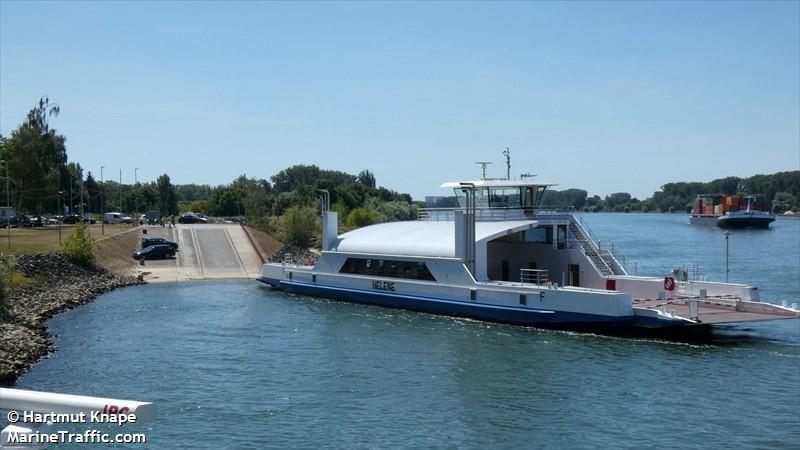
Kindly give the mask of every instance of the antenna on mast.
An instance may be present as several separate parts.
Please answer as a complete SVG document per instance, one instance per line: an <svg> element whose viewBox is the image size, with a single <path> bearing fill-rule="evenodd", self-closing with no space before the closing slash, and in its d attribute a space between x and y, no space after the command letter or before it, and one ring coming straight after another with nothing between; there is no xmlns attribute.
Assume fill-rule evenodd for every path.
<svg viewBox="0 0 800 450"><path fill-rule="evenodd" d="M508 146L504 152L503 150L503 154L506 158L507 172L507 180L510 180L510 172L511 168L510 159L510 151Z"/></svg>
<svg viewBox="0 0 800 450"><path fill-rule="evenodd" d="M479 161L475 163L478 164L480 164L482 167L482 175L481 179L484 180L486 180L486 169L488 165L492 164L492 162L484 161Z"/></svg>

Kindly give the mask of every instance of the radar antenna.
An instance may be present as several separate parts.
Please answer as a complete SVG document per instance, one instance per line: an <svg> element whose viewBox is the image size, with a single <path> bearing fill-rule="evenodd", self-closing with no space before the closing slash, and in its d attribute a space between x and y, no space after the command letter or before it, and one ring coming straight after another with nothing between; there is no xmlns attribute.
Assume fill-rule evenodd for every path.
<svg viewBox="0 0 800 450"><path fill-rule="evenodd" d="M492 162L484 161L479 161L475 163L478 164L480 164L482 167L482 175L481 179L484 180L486 180L486 169L488 165L492 164Z"/></svg>
<svg viewBox="0 0 800 450"><path fill-rule="evenodd" d="M510 149L507 147L505 151L503 151L503 155L506 157L507 173L507 178L505 179L510 180L510 175L511 166L510 159Z"/></svg>
<svg viewBox="0 0 800 450"><path fill-rule="evenodd" d="M522 173L520 176L521 179L532 178L538 175L535 174L527 173Z"/></svg>

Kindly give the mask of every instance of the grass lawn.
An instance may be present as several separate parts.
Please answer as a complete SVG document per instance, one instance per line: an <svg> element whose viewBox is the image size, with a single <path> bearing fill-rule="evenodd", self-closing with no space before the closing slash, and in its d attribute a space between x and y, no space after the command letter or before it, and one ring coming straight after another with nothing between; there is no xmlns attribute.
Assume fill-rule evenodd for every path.
<svg viewBox="0 0 800 450"><path fill-rule="evenodd" d="M36 228L11 228L11 247L8 246L8 229L0 229L0 253L13 255L29 253L58 251L60 247L59 240L59 226L50 225ZM132 229L134 225L116 224L105 225L103 234L101 224L89 225L90 236L96 240ZM61 225L61 236L62 242L73 229L75 225Z"/></svg>

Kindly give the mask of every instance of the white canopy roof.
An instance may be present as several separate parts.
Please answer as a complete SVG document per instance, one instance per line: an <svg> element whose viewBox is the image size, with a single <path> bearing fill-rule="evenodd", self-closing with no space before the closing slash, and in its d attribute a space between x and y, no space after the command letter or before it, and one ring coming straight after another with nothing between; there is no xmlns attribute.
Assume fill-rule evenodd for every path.
<svg viewBox="0 0 800 450"><path fill-rule="evenodd" d="M437 257L455 257L455 224L451 221L404 221L377 224L361 228L345 233L338 238L333 250L342 252ZM501 236L536 227L538 222L533 220L476 222L476 242L489 241Z"/></svg>

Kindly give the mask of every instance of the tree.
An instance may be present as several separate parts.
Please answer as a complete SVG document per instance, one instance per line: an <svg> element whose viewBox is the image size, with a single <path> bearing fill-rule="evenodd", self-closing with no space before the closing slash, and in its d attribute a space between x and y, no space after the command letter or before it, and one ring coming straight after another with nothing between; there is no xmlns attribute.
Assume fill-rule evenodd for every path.
<svg viewBox="0 0 800 450"><path fill-rule="evenodd" d="M361 227L371 225L379 221L378 216L375 212L366 208L356 208L349 213L348 218L348 223L353 226L357 227Z"/></svg>
<svg viewBox="0 0 800 450"><path fill-rule="evenodd" d="M268 184L265 180L245 179L244 196L242 200L242 204L248 223L257 224L267 217L268 213L269 200L268 195Z"/></svg>
<svg viewBox="0 0 800 450"><path fill-rule="evenodd" d="M88 172L86 179L83 185L86 197L83 201L87 204L89 212L101 212L101 202L100 189L99 185L96 181L91 172Z"/></svg>
<svg viewBox="0 0 800 450"><path fill-rule="evenodd" d="M158 193L158 206L159 210L162 215L174 215L178 213L177 198L174 187L171 183L169 176L167 174L163 174L158 177L156 182Z"/></svg>
<svg viewBox="0 0 800 450"><path fill-rule="evenodd" d="M193 212L205 214L211 214L211 211L209 207L209 200L194 200L189 205L189 210Z"/></svg>
<svg viewBox="0 0 800 450"><path fill-rule="evenodd" d="M292 206L286 210L285 214L281 218L279 229L282 239L288 244L306 248L312 245L320 226L320 220L316 210L314 208L303 206Z"/></svg>
<svg viewBox="0 0 800 450"><path fill-rule="evenodd" d="M377 220L371 223L382 222L388 222L399 221L416 220L418 209L416 205L402 201L382 201L376 198L369 198L366 202L366 209L377 214Z"/></svg>
<svg viewBox="0 0 800 450"><path fill-rule="evenodd" d="M158 191L154 183L149 183L141 186L139 190L139 212L145 212L153 210L158 207Z"/></svg>
<svg viewBox="0 0 800 450"><path fill-rule="evenodd" d="M797 207L797 200L795 196L787 192L777 192L772 203L773 213L783 213L792 210Z"/></svg>
<svg viewBox="0 0 800 450"><path fill-rule="evenodd" d="M196 200L207 200L213 193L214 188L208 185L187 184L183 185L176 185L175 188L179 201L191 202L190 203Z"/></svg>
<svg viewBox="0 0 800 450"><path fill-rule="evenodd" d="M74 262L85 265L92 263L94 259L93 248L93 242L88 232L86 225L82 222L78 222L71 232L67 237L62 245L62 254Z"/></svg>
<svg viewBox="0 0 800 450"><path fill-rule="evenodd" d="M358 183L373 189L377 188L376 187L376 181L373 173L366 169L364 169L358 174L357 179Z"/></svg>
<svg viewBox="0 0 800 450"><path fill-rule="evenodd" d="M14 198L18 208L42 212L43 208L55 208L59 186L61 170L67 159L65 143L66 139L49 126L49 117L58 115L60 111L59 106L49 102L49 98L43 97L35 107L29 112L25 121L12 133L10 138L3 145L3 157L7 162L13 186L19 194Z"/></svg>
<svg viewBox="0 0 800 450"><path fill-rule="evenodd" d="M232 185L226 186L219 186L215 191L213 198L214 210L214 214L218 216L238 216L242 214L241 200L242 194L236 187Z"/></svg>
<svg viewBox="0 0 800 450"><path fill-rule="evenodd" d="M295 190L299 185L313 186L315 182L320 175L320 171L318 167L314 165L309 166L305 165L296 165L281 171L272 177L275 192L287 192Z"/></svg>
<svg viewBox="0 0 800 450"><path fill-rule="evenodd" d="M61 177L62 183L61 182L63 192L64 190L66 200L64 204L70 206L70 213L75 213L75 210L80 210L80 202L83 177L83 169L79 163L71 162L65 166Z"/></svg>

